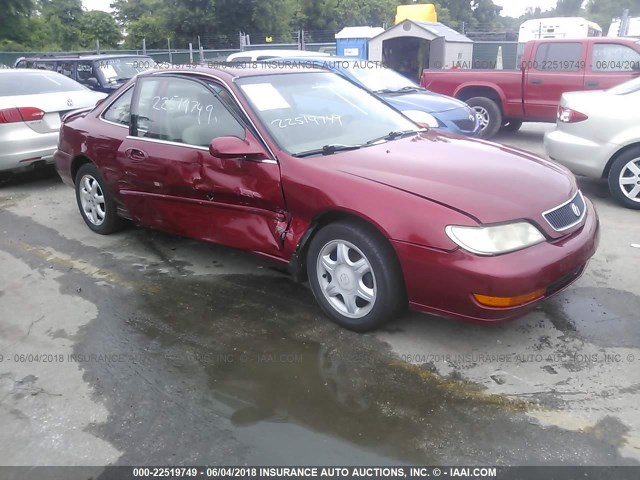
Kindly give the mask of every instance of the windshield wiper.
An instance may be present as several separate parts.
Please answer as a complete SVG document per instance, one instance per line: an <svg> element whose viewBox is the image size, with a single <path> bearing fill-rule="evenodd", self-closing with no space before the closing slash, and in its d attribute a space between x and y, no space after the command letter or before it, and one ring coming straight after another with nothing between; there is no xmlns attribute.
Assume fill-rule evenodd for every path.
<svg viewBox="0 0 640 480"><path fill-rule="evenodd" d="M420 91L425 90L424 88L417 86L405 86L398 90L400 92L416 91Z"/></svg>
<svg viewBox="0 0 640 480"><path fill-rule="evenodd" d="M326 145L321 148L302 152L292 155L299 158L322 154L323 155L329 155L341 151L345 151L354 150L362 148L362 145L350 145L332 144L330 145Z"/></svg>
<svg viewBox="0 0 640 480"><path fill-rule="evenodd" d="M403 137L411 135L420 133L426 131L426 129L420 129L418 130L394 131L392 131L385 135L371 140L366 142L366 145L369 145L383 141L391 141Z"/></svg>
<svg viewBox="0 0 640 480"><path fill-rule="evenodd" d="M421 87L415 86L406 86L399 89L390 89L388 88L377 90L373 93L383 94L388 93L401 93L419 91L426 90Z"/></svg>

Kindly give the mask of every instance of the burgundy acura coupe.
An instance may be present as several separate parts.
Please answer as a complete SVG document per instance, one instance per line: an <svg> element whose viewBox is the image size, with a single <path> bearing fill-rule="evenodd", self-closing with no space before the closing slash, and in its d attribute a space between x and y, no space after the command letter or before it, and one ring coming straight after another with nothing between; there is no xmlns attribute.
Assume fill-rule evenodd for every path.
<svg viewBox="0 0 640 480"><path fill-rule="evenodd" d="M125 219L171 233L244 249L288 266L295 280L308 280L319 305L337 324L361 332L377 327L408 306L418 310L472 321L493 322L516 318L579 278L596 249L599 221L591 202L582 195L571 173L552 162L507 147L426 130L364 90L331 72L309 69L286 70L265 66L244 68L150 71L140 74L92 110L73 114L65 118L55 159L58 172L67 184L74 186L80 212L88 227L101 235L117 231Z"/></svg>

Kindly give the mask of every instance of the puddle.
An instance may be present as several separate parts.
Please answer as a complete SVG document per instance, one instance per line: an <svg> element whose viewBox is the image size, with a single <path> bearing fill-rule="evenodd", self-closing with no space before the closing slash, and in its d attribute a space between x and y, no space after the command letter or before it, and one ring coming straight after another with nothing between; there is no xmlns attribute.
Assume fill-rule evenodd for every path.
<svg viewBox="0 0 640 480"><path fill-rule="evenodd" d="M634 348L640 345L640 297L629 292L607 288L601 288L583 287L570 289L566 291L559 297L544 303L542 308L547 312L554 325L562 332L579 337L601 347L625 347Z"/></svg>
<svg viewBox="0 0 640 480"><path fill-rule="evenodd" d="M478 465L575 464L633 464L622 456L601 429L591 434L539 426L525 414L533 406L488 393L479 386L453 378L442 378L428 369L402 362L372 335L358 335L339 328L323 317L308 288L266 268L261 274L165 275L154 269L142 270L115 257L117 252L101 251L62 237L32 221L0 212L1 220L12 219L17 239L27 231L29 240L38 250L20 248L11 231L0 247L23 259L34 271L55 268L61 294L76 295L96 306L98 314L72 337L74 360L95 398L108 412L108 418L85 429L123 453L116 464L286 464L471 464ZM73 259L75 263L48 261L37 253L45 247ZM175 239L178 248L188 248L190 240ZM61 337L65 333L52 330L52 336Z"/></svg>

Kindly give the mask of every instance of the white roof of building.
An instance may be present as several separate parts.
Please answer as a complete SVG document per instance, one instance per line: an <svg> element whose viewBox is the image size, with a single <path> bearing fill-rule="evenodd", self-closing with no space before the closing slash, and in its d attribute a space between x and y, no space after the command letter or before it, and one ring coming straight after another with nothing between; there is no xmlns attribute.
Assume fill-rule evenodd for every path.
<svg viewBox="0 0 640 480"><path fill-rule="evenodd" d="M441 23L437 22L428 22L412 21L412 22L435 35L440 37L444 37L447 42L461 42L472 43L473 41L464 35Z"/></svg>
<svg viewBox="0 0 640 480"><path fill-rule="evenodd" d="M383 34L393 31L398 31L396 37L405 36L402 32L406 32L409 30L404 26L409 23L414 25L418 28L424 30L429 35L436 37L443 37L447 43L475 43L471 39L447 26L438 22L425 22L406 19L376 36L379 37ZM386 34L384 38L389 38Z"/></svg>

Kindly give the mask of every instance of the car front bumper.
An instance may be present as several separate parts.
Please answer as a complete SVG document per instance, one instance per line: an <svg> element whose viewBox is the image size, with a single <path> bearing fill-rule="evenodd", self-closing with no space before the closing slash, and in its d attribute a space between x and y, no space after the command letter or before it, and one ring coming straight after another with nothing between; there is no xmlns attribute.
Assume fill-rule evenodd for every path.
<svg viewBox="0 0 640 480"><path fill-rule="evenodd" d="M458 108L442 112L432 113L432 114L438 121L441 124L440 129L451 133L472 137L477 136L480 132L481 127L473 111L469 108Z"/></svg>
<svg viewBox="0 0 640 480"><path fill-rule="evenodd" d="M601 178L609 160L617 148L615 145L607 143L603 144L594 142L586 138L569 133L556 128L555 130L546 133L544 137L544 145L547 155L553 160L565 166L575 174L595 178Z"/></svg>
<svg viewBox="0 0 640 480"><path fill-rule="evenodd" d="M512 253L491 257L476 256L459 248L451 253L397 241L392 242L402 265L410 306L414 309L438 315L476 322L497 322L515 319L531 311L536 304L560 291L578 279L596 250L599 237L599 219L591 202L585 198L588 210L585 222L580 229L557 241L543 243ZM542 297L514 307L494 308L481 305L472 294L500 297L518 297L544 288Z"/></svg>

